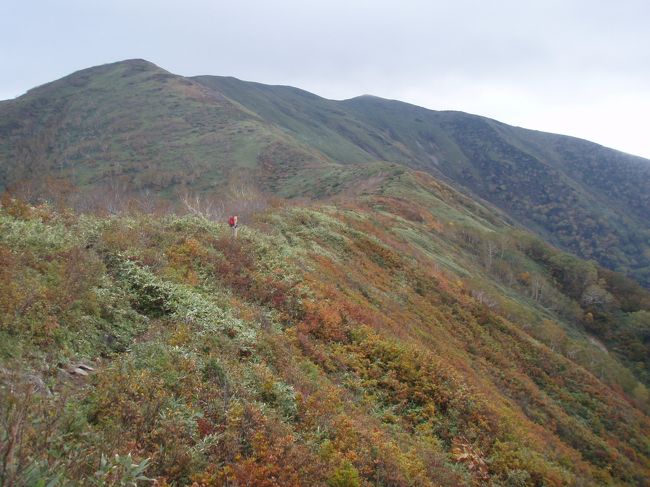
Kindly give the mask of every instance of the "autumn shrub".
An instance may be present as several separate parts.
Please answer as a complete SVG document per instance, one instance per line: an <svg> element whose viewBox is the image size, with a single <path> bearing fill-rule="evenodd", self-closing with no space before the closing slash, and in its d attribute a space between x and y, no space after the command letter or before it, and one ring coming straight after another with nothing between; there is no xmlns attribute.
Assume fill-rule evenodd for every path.
<svg viewBox="0 0 650 487"><path fill-rule="evenodd" d="M82 411L75 407L79 395L73 388L68 386L60 387L55 395L37 372L28 372L21 368L0 368L0 452L0 484L5 485L45 485L50 481L54 486L59 482L79 474L84 467L90 455L84 450L83 439L87 432L85 419ZM77 454L73 456L68 455L68 451L77 449Z"/></svg>
<svg viewBox="0 0 650 487"><path fill-rule="evenodd" d="M348 460L336 470L334 472L327 481L327 485L330 487L359 487L361 484L361 479L358 471Z"/></svg>

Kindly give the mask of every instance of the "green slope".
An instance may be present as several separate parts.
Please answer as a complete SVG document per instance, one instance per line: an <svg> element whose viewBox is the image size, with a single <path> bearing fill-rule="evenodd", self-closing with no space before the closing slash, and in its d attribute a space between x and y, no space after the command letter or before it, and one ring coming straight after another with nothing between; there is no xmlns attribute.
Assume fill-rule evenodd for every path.
<svg viewBox="0 0 650 487"><path fill-rule="evenodd" d="M40 176L69 181L84 190L104 185L120 185L132 191L143 190L172 193L187 189L198 192L219 190L234 178L243 173L256 184L273 189L283 180L288 185L304 169L331 165L324 156L299 144L243 107L225 98L220 92L208 89L192 80L173 75L145 61L133 60L88 69L32 90L23 96L0 106L0 188L27 181L33 184Z"/></svg>
<svg viewBox="0 0 650 487"><path fill-rule="evenodd" d="M404 103L367 96L341 101L327 100L295 88L271 86L212 76L186 78L169 73L145 61L133 60L88 69L32 90L22 97L0 103L0 188L11 188L29 196L55 199L71 192L101 194L147 192L173 201L182 193L220 195L229 183L245 184L283 196L327 197L351 191L386 169L385 163L405 165L435 175L476 198L490 202L516 221L563 248L634 277L647 286L650 282L650 162L581 140L507 126L496 121L459 112L436 112Z"/></svg>
<svg viewBox="0 0 650 487"><path fill-rule="evenodd" d="M158 485L229 486L460 486L647 485L650 474L650 293L628 278L553 247L514 223L518 221L575 251L640 274L647 227L646 162L578 140L514 128L483 118L455 112L436 112L369 96L337 103L290 87L272 87L225 78L181 78L144 61L134 60L85 70L0 104L0 166L3 184L36 200L53 190L95 193L112 184L174 200L182 192L224 194L224 185L249 184L280 196L320 198L315 201L280 200L242 221L239 238L233 240L225 224L194 216L130 213L105 218L2 197L0 216L0 485L148 485L154 477ZM80 363L95 369L86 376Z"/></svg>
<svg viewBox="0 0 650 487"><path fill-rule="evenodd" d="M485 118L458 112L436 112L400 102L365 96L339 102L320 98L294 88L269 86L226 78L206 76L194 79L218 90L282 127L293 136L317 148L339 163L373 158L396 162L439 176L496 205L516 220L554 242L586 258L592 258L607 266L629 273L647 284L650 277L649 243L650 203L650 162L574 138L516 128Z"/></svg>

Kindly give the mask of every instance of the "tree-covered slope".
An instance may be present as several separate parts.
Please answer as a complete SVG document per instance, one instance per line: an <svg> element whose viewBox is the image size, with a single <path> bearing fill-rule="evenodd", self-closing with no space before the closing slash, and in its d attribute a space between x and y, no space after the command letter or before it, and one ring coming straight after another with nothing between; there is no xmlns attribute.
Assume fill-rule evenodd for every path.
<svg viewBox="0 0 650 487"><path fill-rule="evenodd" d="M540 240L507 224L498 214L427 175L402 168L378 178L371 189L325 204L279 204L245 221L236 240L225 225L194 216L133 214L104 218L31 206L5 196L0 214L0 432L0 475L5 484L120 485L155 477L159 485L361 486L556 485L645 485L650 468L646 346L650 312L650 294L625 278L552 248Z"/></svg>

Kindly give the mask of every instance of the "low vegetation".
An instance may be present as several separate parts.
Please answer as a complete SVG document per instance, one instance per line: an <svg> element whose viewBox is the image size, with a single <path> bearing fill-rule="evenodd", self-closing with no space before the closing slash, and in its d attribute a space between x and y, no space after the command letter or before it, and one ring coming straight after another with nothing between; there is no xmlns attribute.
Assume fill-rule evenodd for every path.
<svg viewBox="0 0 650 487"><path fill-rule="evenodd" d="M286 205L280 202L247 218L235 240L226 225L197 215L151 214L133 211L114 216L84 215L5 197L0 212L0 480L3 485L363 486L493 485L497 486L644 485L650 473L647 341L650 311L649 293L620 275L565 254L504 223L486 209L423 174L407 173L380 180L373 192L325 204Z"/></svg>

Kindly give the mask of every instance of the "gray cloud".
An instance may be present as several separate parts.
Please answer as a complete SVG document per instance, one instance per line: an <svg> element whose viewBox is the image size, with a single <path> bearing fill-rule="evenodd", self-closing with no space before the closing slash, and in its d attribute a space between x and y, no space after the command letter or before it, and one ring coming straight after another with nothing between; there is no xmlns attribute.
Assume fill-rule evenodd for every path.
<svg viewBox="0 0 650 487"><path fill-rule="evenodd" d="M0 98L11 98L32 87L88 66L134 57L146 58L178 74L223 74L262 82L295 85L331 98L344 98L366 93L409 101L435 109L454 108L495 117L509 123L578 135L650 158L650 142L636 135L640 121L650 107L650 2L639 0L604 2L580 0L494 0L490 2L473 0L392 2L383 0L278 1L242 0L236 2L216 0L156 1L10 0L0 7Z"/></svg>

